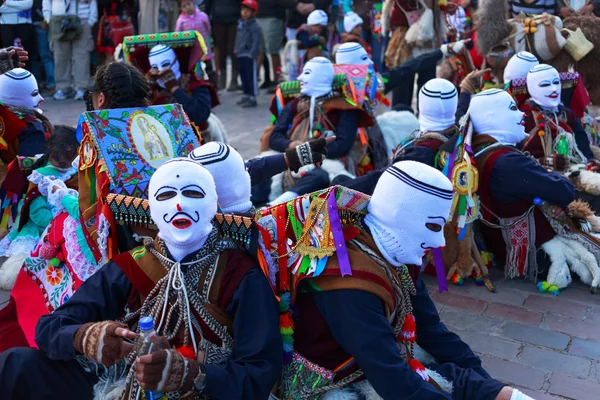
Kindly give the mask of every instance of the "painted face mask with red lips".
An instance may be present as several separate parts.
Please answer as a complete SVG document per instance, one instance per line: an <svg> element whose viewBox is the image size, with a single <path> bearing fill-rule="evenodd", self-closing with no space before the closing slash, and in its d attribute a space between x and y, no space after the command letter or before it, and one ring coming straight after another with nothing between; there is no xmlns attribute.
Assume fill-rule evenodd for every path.
<svg viewBox="0 0 600 400"><path fill-rule="evenodd" d="M214 180L208 171L200 165L186 158L178 158L165 163L154 172L149 184L149 202L151 215L159 230L158 236L163 239L175 261L179 261L188 255L200 249L208 236L212 228L211 222L217 212L217 198Z"/></svg>
<svg viewBox="0 0 600 400"><path fill-rule="evenodd" d="M534 102L544 109L549 110L556 111L561 102L561 94L562 88L559 74L557 70L549 65L545 64L540 64L535 67L528 73L527 80L527 84L528 90Z"/></svg>

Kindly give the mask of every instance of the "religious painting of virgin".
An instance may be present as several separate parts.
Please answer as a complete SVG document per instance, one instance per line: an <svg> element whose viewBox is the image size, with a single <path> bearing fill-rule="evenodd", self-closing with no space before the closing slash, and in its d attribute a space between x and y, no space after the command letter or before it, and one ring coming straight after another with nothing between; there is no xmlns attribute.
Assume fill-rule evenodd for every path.
<svg viewBox="0 0 600 400"><path fill-rule="evenodd" d="M153 172L169 159L187 156L192 150L200 145L187 117L180 104L168 104L138 109L117 109L85 112L80 119L80 128L83 135L83 162L79 168L88 168L103 159L110 181L110 193L145 199L148 184Z"/></svg>
<svg viewBox="0 0 600 400"><path fill-rule="evenodd" d="M306 219L304 223L303 234L297 249L300 254L314 258L321 258L332 255L335 251L335 247L331 231L330 221L327 209L327 199L316 196L311 202Z"/></svg>

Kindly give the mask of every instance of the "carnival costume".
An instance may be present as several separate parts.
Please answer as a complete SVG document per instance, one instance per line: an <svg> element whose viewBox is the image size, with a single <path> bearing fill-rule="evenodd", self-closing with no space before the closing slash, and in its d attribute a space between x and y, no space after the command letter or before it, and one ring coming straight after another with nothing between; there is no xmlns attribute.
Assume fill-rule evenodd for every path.
<svg viewBox="0 0 600 400"><path fill-rule="evenodd" d="M7 257L0 270L0 287L6 290L10 290L25 259L35 247L44 231L52 221L54 214L51 210L61 206L57 204L49 204L49 192L52 188L53 181L58 180L62 182L71 181L77 172L76 166L65 169L58 168L49 163L44 166L33 171L27 178L30 183L27 193L21 204L20 211L15 224L9 233L0 243L0 256ZM70 186L75 188L77 183L75 179Z"/></svg>
<svg viewBox="0 0 600 400"><path fill-rule="evenodd" d="M327 51L326 44L327 38L324 31L319 34L314 34L309 26L320 26L325 30L328 24L328 16L325 11L317 9L311 12L307 17L306 23L300 26L296 32L295 40L289 40L284 49L284 58L287 63L288 76L290 80L297 76L302 70L306 62L316 57L327 57Z"/></svg>
<svg viewBox="0 0 600 400"><path fill-rule="evenodd" d="M571 280L567 264L588 284L595 288L600 278L598 267L598 242L587 233L581 231L583 224L575 218L567 217L558 221L551 217L548 208L552 205L573 211L574 187L568 180L556 172L546 170L533 159L517 150L514 145L528 137L523 128L525 117L518 109L514 100L505 92L493 88L474 96L471 106L470 118L475 132L472 145L475 155L480 178L479 187L482 229L489 248L498 256L506 251L505 275L510 278L524 276L536 281L539 273L548 272L547 283L539 282L538 288L558 293L558 288L566 287ZM504 237L505 249L497 248L497 243L502 243L500 235Z"/></svg>
<svg viewBox="0 0 600 400"><path fill-rule="evenodd" d="M302 169L299 176L285 176L280 179L273 179L270 201L284 201L300 194L300 189L292 187L312 178L310 183L304 185L302 192L306 193L327 187L330 179L340 174L352 174L358 160L352 159L351 154L356 142L363 139L356 136L359 128L371 126L373 121L370 115L361 107L360 102L349 100L345 94L334 90L334 76L343 81L342 87L348 78L342 75L335 75L333 63L322 57L318 57L306 63L302 74L298 77L300 88L300 96L285 98L281 86L274 99L277 110L271 110L278 116L269 139L270 148L279 152L285 152L293 142L300 144L312 138L335 136L335 140L327 145L328 154L322 169L315 168L305 173ZM354 96L358 96L359 92L357 88ZM366 75L366 66L362 67Z"/></svg>
<svg viewBox="0 0 600 400"><path fill-rule="evenodd" d="M82 285L69 301L53 313L40 319L36 339L41 350L15 349L0 355L0 388L10 397L17 393L27 396L29 389L39 395L69 396L73 398L91 398L93 390L98 397L112 393L113 398L137 399L141 391L134 374L137 369L133 352L123 361L109 350L118 347L122 338L114 335L117 327L126 327L137 332L139 317L149 315L155 319L157 333L167 339L173 348L163 349L167 361L163 366L163 377L155 390L169 392L169 398L180 398L186 394L194 398L263 399L267 397L281 370L281 338L278 331L276 302L267 281L253 261L231 241L223 237L211 223L217 209L217 196L213 179L205 169L192 160L179 158L167 162L152 175L149 188L150 213L159 230L156 240L147 240L143 246L115 257ZM54 383L42 384L41 377L34 377L29 366L33 361L36 369L52 367L53 372L43 378ZM100 376L95 376L85 371L97 371ZM35 385L29 384L30 377L36 381ZM99 378L100 384L92 388Z"/></svg>
<svg viewBox="0 0 600 400"><path fill-rule="evenodd" d="M202 134L204 141L215 141L228 142L227 134L221 122L210 110L220 104L216 90L208 81L205 73L204 60L206 53L206 45L201 35L194 31L186 31L160 34L139 35L126 37L123 42L123 50L125 61L135 65L146 73L151 91L151 101L153 105L180 103L190 120ZM150 73L151 68L158 71L157 75ZM171 89L178 86L179 88L172 93Z"/></svg>
<svg viewBox="0 0 600 400"><path fill-rule="evenodd" d="M282 399L417 398L421 399L464 398L493 399L504 385L491 379L467 345L441 323L419 273L419 267L409 268L404 264L420 264L424 251L444 245L442 228L446 221L452 200L452 185L442 173L421 163L404 160L393 165L383 174L372 197L339 186L296 198L286 203L259 211L257 223L262 234L260 244L274 284L280 297L281 331L284 338L285 364L279 394ZM424 360L415 343L439 361ZM316 246L312 237L320 238Z"/></svg>

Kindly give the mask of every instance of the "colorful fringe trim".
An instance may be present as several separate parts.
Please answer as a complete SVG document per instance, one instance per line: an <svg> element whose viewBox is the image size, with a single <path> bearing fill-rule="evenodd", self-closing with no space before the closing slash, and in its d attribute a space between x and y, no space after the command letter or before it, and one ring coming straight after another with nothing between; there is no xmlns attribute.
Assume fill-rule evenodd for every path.
<svg viewBox="0 0 600 400"><path fill-rule="evenodd" d="M292 316L292 311L290 307L291 299L291 294L288 292L280 296L280 332L283 340L284 358L284 365L291 363L292 359L293 348L294 340L293 336L294 332L294 324Z"/></svg>
<svg viewBox="0 0 600 400"><path fill-rule="evenodd" d="M547 281L537 282L538 290L542 293L549 293L553 295L557 296L561 293L560 292L559 288L555 285L549 284Z"/></svg>
<svg viewBox="0 0 600 400"><path fill-rule="evenodd" d="M456 285L460 286L464 285L464 280L461 276L456 273L455 272L451 278L451 282Z"/></svg>

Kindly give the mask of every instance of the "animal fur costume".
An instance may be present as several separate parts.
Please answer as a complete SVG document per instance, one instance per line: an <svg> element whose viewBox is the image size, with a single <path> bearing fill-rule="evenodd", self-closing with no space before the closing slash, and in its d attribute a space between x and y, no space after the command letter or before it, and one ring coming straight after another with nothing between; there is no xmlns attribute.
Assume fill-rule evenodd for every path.
<svg viewBox="0 0 600 400"><path fill-rule="evenodd" d="M587 39L594 44L594 49L577 63L570 54L564 49L553 59L544 61L553 66L559 71L568 71L572 66L580 74L593 104L600 104L600 75L596 72L600 61L600 18L593 16L572 16L563 21L564 28L574 31L579 27ZM485 55L495 46L504 43L513 32L514 26L506 20L508 4L505 0L486 0L481 3L477 12L477 25L480 27L477 32L477 48L480 54Z"/></svg>

